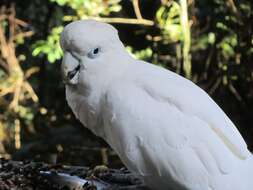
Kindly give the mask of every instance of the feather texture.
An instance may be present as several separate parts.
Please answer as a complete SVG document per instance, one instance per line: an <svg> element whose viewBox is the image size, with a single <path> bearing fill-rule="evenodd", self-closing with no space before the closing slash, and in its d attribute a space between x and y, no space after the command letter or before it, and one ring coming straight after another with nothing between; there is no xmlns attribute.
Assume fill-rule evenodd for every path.
<svg viewBox="0 0 253 190"><path fill-rule="evenodd" d="M70 50L71 54L77 54L79 61L67 62L75 57L64 59L62 68L69 72L75 68L84 68L76 73L76 82L66 86L66 95L68 103L75 115L82 123L96 134L106 140L110 146L114 149L128 168L133 172L140 174L151 189L164 190L251 190L253 186L253 181L251 177L253 173L253 159L244 140L232 122L217 104L200 88L190 81L172 72L146 62L135 60L125 51L114 29L109 24L103 24L93 21L78 21L67 26L62 35L61 43L67 57ZM95 58L90 59L85 52L89 52L98 45L101 50L100 54ZM91 36L76 35L86 31L93 31ZM97 34L97 38L93 35Z"/></svg>

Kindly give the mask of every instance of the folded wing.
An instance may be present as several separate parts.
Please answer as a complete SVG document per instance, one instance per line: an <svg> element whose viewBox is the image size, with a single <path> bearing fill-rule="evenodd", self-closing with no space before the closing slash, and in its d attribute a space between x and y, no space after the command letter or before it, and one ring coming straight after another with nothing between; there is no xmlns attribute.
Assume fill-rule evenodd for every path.
<svg viewBox="0 0 253 190"><path fill-rule="evenodd" d="M132 73L131 79L126 79L124 85L122 82L114 82L108 90L104 104L104 119L106 130L105 138L112 147L117 151L124 163L134 171L146 176L150 175L165 176L175 182L187 184L194 183L202 187L211 183L209 176L229 175L235 171L238 164L248 157L250 154L245 143L240 134L226 115L208 95L198 87L189 81L175 74L153 66L141 65L147 63L140 63L139 67L144 67L135 70L141 73Z"/></svg>

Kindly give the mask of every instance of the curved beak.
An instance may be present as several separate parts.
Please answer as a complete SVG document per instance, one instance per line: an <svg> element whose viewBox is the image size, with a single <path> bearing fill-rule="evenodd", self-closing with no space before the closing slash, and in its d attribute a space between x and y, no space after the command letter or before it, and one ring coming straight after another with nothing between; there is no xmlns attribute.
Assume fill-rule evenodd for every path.
<svg viewBox="0 0 253 190"><path fill-rule="evenodd" d="M64 54L61 66L61 70L63 81L65 84L70 85L74 85L78 83L78 79L80 68L80 64L79 60L76 59L71 53L66 51Z"/></svg>

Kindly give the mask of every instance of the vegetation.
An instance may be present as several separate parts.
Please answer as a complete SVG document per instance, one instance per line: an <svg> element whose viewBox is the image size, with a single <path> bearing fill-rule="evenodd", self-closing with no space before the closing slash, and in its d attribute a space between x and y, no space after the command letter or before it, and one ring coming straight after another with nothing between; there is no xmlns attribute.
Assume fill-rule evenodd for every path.
<svg viewBox="0 0 253 190"><path fill-rule="evenodd" d="M56 129L53 137L57 138L59 134L58 129L70 126L76 126L84 135L86 139L82 147L90 143L90 147L107 147L104 143L94 137L76 121L65 101L64 90L59 71L62 54L59 44L59 36L64 26L71 21L90 18L113 24L119 31L120 37L127 47L128 51L136 57L172 70L192 80L208 92L225 111L235 123L247 141L251 149L253 148L253 51L253 3L248 0L203 0L199 1L193 0L77 0L25 0L21 1L7 0L0 5L0 149L1 157L7 157L26 148L35 142L40 142L44 139L51 140L47 137ZM66 145L60 141L55 141L48 147L55 147L41 150L58 154L65 150ZM108 163L107 153L114 155L109 150L97 148L101 154L101 160L95 163ZM70 141L72 148L80 142Z"/></svg>

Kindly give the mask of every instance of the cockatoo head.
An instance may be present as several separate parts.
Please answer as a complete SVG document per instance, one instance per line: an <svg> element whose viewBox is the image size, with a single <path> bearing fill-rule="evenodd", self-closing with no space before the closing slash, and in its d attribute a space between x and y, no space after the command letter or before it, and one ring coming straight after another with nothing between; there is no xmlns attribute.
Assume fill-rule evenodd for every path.
<svg viewBox="0 0 253 190"><path fill-rule="evenodd" d="M108 60L117 60L113 57L125 48L124 47L119 39L117 30L112 26L108 24L99 22L92 20L79 20L81 21L76 21L69 24L65 27L61 35L60 45L63 50L64 54L62 65L62 70L63 78L66 84L71 85L75 85L79 83L79 78L83 73L82 77L85 73L93 73L106 67L108 62L113 65L113 61Z"/></svg>

